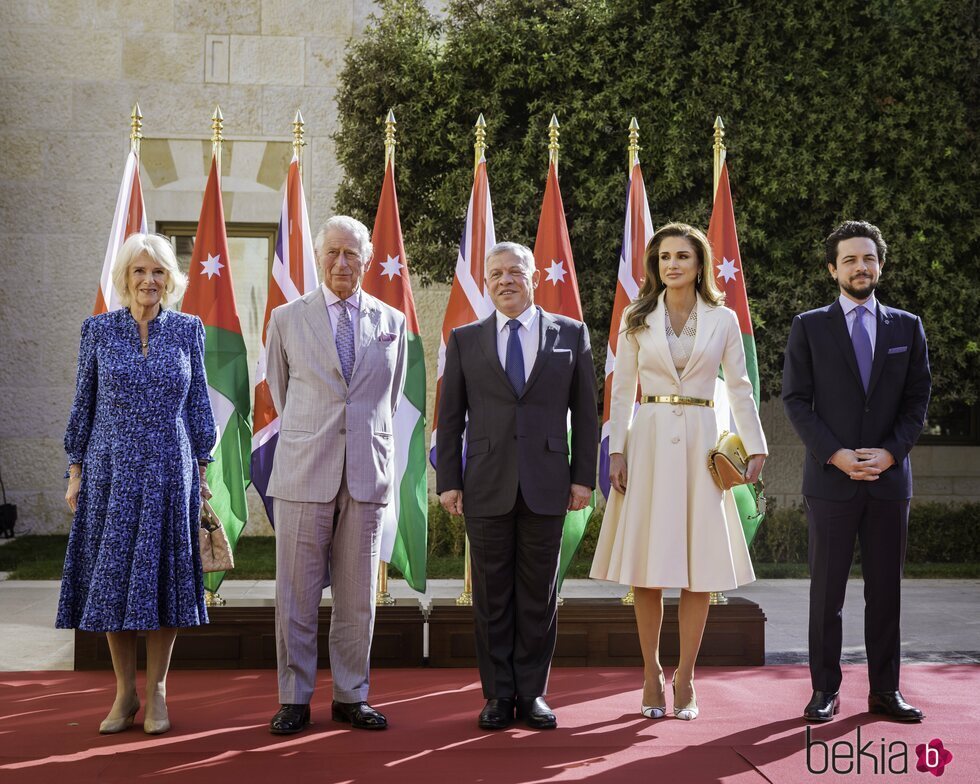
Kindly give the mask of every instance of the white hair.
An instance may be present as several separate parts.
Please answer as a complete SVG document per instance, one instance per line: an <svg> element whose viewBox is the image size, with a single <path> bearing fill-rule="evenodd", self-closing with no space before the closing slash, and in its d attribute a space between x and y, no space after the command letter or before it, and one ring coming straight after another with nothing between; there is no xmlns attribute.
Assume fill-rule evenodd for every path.
<svg viewBox="0 0 980 784"><path fill-rule="evenodd" d="M535 259L532 252L527 246L513 242L500 242L492 246L485 259L487 265L492 257L506 253L511 253L523 261L530 275L536 271Z"/></svg>
<svg viewBox="0 0 980 784"><path fill-rule="evenodd" d="M166 272L166 280L161 299L162 306L166 307L181 298L187 286L187 277L179 268L174 250L170 240L162 235L134 233L127 238L118 252L111 271L111 281L123 307L128 307L131 303L128 281L129 269L138 257L144 254L163 267Z"/></svg>
<svg viewBox="0 0 980 784"><path fill-rule="evenodd" d="M344 215L335 215L327 220L322 226L315 239L314 248L316 259L322 263L322 257L326 235L331 229L340 229L351 232L357 239L361 258L365 263L371 260L373 252L373 247L368 229L364 224L354 218Z"/></svg>

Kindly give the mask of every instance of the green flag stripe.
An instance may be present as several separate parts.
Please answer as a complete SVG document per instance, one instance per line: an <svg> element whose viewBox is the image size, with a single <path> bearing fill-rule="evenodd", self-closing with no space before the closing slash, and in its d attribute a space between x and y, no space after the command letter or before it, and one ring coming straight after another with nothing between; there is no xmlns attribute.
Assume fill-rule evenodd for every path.
<svg viewBox="0 0 980 784"><path fill-rule="evenodd" d="M425 421L420 413L412 434L409 449L408 461L398 489L399 495L399 511L398 530L390 562L401 571L409 585L416 591L424 592L426 587L427 541L427 523L428 507L426 466ZM403 401L403 406L409 401Z"/></svg>
<svg viewBox="0 0 980 784"><path fill-rule="evenodd" d="M407 360L407 366L403 405L405 401L410 403L420 412L425 412L426 396L426 388L425 367L422 341L418 336L408 331Z"/></svg>
<svg viewBox="0 0 980 784"><path fill-rule="evenodd" d="M760 388L757 354L754 336L750 334L742 334L742 340L746 363L747 375L753 386L753 396L758 410L760 403Z"/></svg>
<svg viewBox="0 0 980 784"><path fill-rule="evenodd" d="M242 334L208 325L205 329L206 336L205 349L205 366L208 378L208 384L230 400L234 404L240 415L246 422L250 422L250 410L251 392L248 379L247 353Z"/></svg>

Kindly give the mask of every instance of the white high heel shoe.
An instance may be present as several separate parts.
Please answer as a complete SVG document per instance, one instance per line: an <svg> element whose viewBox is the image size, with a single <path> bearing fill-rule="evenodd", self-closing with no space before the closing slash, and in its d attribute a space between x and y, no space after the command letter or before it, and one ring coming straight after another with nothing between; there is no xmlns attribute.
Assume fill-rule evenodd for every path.
<svg viewBox="0 0 980 784"><path fill-rule="evenodd" d="M686 721L691 721L697 718L699 714L699 709L696 700L696 694L692 693L692 701L690 705L680 708L676 707L676 681L672 677L672 689L674 697L674 702L675 706L673 712L675 718Z"/></svg>
<svg viewBox="0 0 980 784"><path fill-rule="evenodd" d="M666 716L666 704L659 706L649 706L641 703L641 715L649 719L659 719ZM662 692L664 691L663 684L662 686ZM644 691L645 689L645 681L644 683Z"/></svg>

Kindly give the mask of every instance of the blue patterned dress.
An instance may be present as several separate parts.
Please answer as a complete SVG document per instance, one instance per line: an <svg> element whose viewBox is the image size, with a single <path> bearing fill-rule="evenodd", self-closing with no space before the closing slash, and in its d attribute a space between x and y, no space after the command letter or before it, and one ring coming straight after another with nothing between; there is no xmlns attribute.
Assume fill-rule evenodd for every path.
<svg viewBox="0 0 980 784"><path fill-rule="evenodd" d="M215 424L209 400L203 360L205 333L199 318L163 309L148 325L148 356L141 353L138 325L127 308L88 318L82 326L75 397L64 441L69 463L82 463L82 480L67 550L56 626L91 631L144 630L207 624L198 540L200 501L197 459L208 460L215 440Z"/></svg>

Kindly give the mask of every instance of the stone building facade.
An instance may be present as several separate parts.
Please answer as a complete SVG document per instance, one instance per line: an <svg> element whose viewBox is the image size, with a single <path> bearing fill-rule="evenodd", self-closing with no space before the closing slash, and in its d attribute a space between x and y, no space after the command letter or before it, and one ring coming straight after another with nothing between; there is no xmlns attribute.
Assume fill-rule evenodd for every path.
<svg viewBox="0 0 980 784"><path fill-rule="evenodd" d="M71 520L64 496L62 436L73 392L80 322L91 313L129 138L130 111L137 100L144 114L142 176L149 226L174 236L180 254L186 257L198 216L210 155L210 115L219 104L224 116L223 189L239 308L252 359L264 309L270 242L279 215L294 113L301 108L306 124L304 182L314 227L331 214L341 175L331 136L337 128L335 97L347 42L362 33L374 5L360 0L4 0L0 7L0 236L3 276L0 288L0 469L9 500L19 505L19 533L65 532ZM919 499L980 501L980 446L920 446L914 454ZM797 501L802 450L777 405L765 404L763 418L773 451L766 472L770 492L781 504ZM427 357L430 419L439 331L449 287L435 286L415 291ZM261 504L253 497L250 533L270 533ZM379 188L383 157L379 138Z"/></svg>

